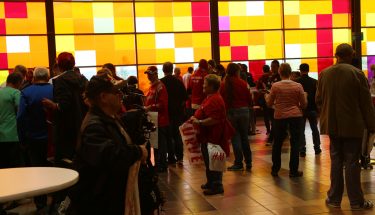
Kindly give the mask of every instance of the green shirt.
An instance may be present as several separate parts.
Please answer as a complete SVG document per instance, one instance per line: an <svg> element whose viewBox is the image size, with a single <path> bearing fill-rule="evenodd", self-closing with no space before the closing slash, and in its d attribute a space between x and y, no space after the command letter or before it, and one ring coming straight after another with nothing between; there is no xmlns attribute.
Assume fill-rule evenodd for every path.
<svg viewBox="0 0 375 215"><path fill-rule="evenodd" d="M0 142L18 142L18 135L17 130L16 119L17 111L20 99L20 91L16 89L10 87L6 87L4 88L0 88Z"/></svg>

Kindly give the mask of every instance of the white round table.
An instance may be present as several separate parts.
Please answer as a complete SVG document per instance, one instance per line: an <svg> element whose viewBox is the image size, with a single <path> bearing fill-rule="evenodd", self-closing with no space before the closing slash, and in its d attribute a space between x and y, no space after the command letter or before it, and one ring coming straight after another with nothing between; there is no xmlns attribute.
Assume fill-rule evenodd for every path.
<svg viewBox="0 0 375 215"><path fill-rule="evenodd" d="M54 192L67 188L75 184L78 180L78 173L75 171L70 169L49 167L27 167L25 168L18 168L0 169L0 203L31 197Z"/></svg>

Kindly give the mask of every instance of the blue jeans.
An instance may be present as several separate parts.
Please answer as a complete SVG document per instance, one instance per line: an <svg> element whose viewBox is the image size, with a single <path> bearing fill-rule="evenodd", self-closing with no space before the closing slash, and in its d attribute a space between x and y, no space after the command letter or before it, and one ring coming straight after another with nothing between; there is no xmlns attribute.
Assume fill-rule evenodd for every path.
<svg viewBox="0 0 375 215"><path fill-rule="evenodd" d="M228 118L232 125L236 131L232 138L232 142L233 150L235 158L234 165L243 167L243 160L245 158L246 166L251 167L252 165L252 158L250 146L248 137L249 115L249 111L248 107L241 107L243 108L228 109Z"/></svg>
<svg viewBox="0 0 375 215"><path fill-rule="evenodd" d="M319 150L320 148L320 135L317 124L318 124L317 117L317 112L315 111L306 111L303 118L304 122L303 120L302 134L301 139L300 152L306 152L306 148L305 129L306 119L310 120L309 121L310 127L312 131L312 133L314 148L315 150Z"/></svg>

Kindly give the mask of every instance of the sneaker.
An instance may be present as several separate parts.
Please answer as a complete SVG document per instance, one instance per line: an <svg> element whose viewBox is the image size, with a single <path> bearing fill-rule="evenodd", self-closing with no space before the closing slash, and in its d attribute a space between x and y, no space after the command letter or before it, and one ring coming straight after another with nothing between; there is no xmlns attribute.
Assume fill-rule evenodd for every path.
<svg viewBox="0 0 375 215"><path fill-rule="evenodd" d="M319 148L320 149L315 149L315 155L317 155L321 154L322 150Z"/></svg>
<svg viewBox="0 0 375 215"><path fill-rule="evenodd" d="M298 171L294 173L289 173L289 177L293 178L296 177L302 177L303 176L303 172L302 171Z"/></svg>
<svg viewBox="0 0 375 215"><path fill-rule="evenodd" d="M341 207L340 203L336 202L332 202L327 198L325 201L326 205L333 208L341 208Z"/></svg>
<svg viewBox="0 0 375 215"><path fill-rule="evenodd" d="M299 153L300 157L306 157L306 152L301 152Z"/></svg>
<svg viewBox="0 0 375 215"><path fill-rule="evenodd" d="M271 174L273 177L278 177L278 173L274 171L272 171Z"/></svg>
<svg viewBox="0 0 375 215"><path fill-rule="evenodd" d="M224 193L224 190L222 189L209 189L204 191L203 190L203 194L209 196L211 195L222 194Z"/></svg>
<svg viewBox="0 0 375 215"><path fill-rule="evenodd" d="M250 172L252 168L252 166L251 165L247 165L246 167L246 171Z"/></svg>
<svg viewBox="0 0 375 215"><path fill-rule="evenodd" d="M228 171L240 171L244 170L243 167L244 166L233 165L232 166L227 168Z"/></svg>
<svg viewBox="0 0 375 215"><path fill-rule="evenodd" d="M210 187L208 183L204 183L206 184L202 184L201 187L202 190L206 190L210 189Z"/></svg>
<svg viewBox="0 0 375 215"><path fill-rule="evenodd" d="M364 210L373 208L374 204L372 201L368 200L364 200L364 202L362 204L358 205L351 205L351 209L354 210Z"/></svg>

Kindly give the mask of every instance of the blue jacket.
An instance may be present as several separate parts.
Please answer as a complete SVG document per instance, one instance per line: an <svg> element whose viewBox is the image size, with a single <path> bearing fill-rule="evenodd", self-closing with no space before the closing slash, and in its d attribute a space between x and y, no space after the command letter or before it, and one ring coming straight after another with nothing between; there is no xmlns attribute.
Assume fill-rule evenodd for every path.
<svg viewBox="0 0 375 215"><path fill-rule="evenodd" d="M19 136L21 142L26 139L31 139L35 140L46 139L48 138L48 134L45 109L42 104L42 100L45 98L52 100L53 98L53 86L48 83L42 83L38 84L34 84L27 87L21 91L21 95L19 107L17 117L17 124Z"/></svg>

